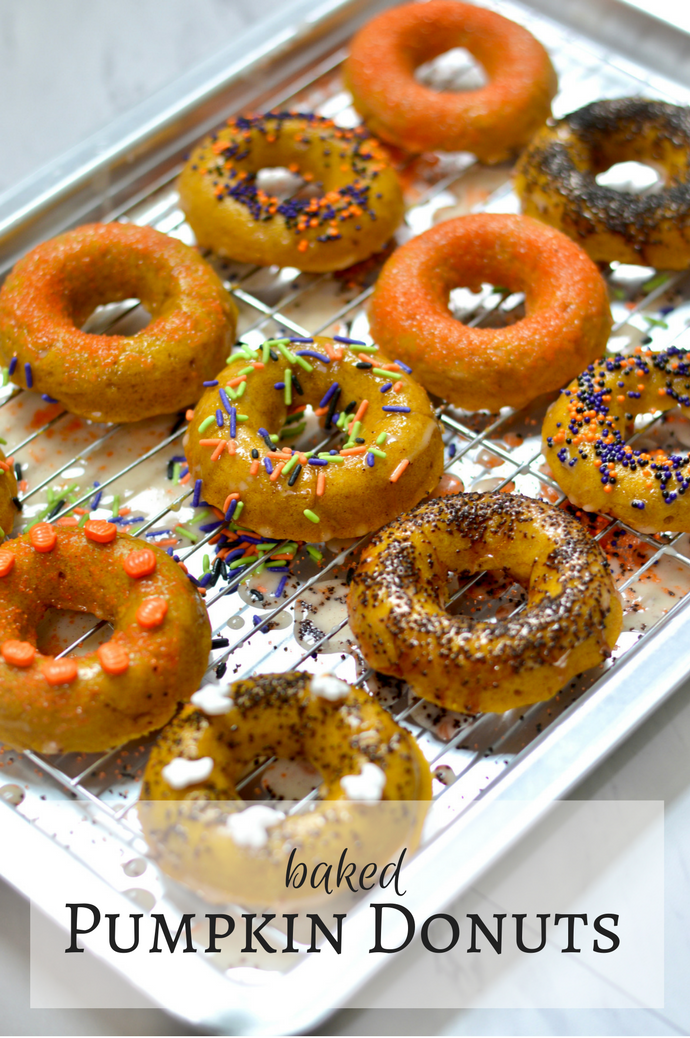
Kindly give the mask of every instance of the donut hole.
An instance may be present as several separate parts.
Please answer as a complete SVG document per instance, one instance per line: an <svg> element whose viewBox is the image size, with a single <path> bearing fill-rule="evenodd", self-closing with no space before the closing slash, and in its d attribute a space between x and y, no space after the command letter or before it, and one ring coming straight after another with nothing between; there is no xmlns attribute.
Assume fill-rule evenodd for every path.
<svg viewBox="0 0 690 1038"><path fill-rule="evenodd" d="M478 90L486 86L489 80L485 70L469 51L462 47L454 47L422 63L415 69L414 76L419 84L435 92L464 92Z"/></svg>
<svg viewBox="0 0 690 1038"><path fill-rule="evenodd" d="M134 336L147 327L152 319L151 315L138 298L129 298L121 301L109 302L97 306L80 326L82 331L90 334L103 335Z"/></svg>
<svg viewBox="0 0 690 1038"><path fill-rule="evenodd" d="M445 611L452 616L464 616L475 621L499 622L506 619L527 602L527 591L509 570L499 568L481 574L477 579L477 574L461 573L449 573L447 589L448 603Z"/></svg>
<svg viewBox="0 0 690 1038"><path fill-rule="evenodd" d="M292 758L279 758L266 765L262 773L241 790L244 800L257 800L300 801L319 787L323 781L321 773L305 757Z"/></svg>
<svg viewBox="0 0 690 1038"><path fill-rule="evenodd" d="M621 193L636 194L652 194L661 192L664 188L666 183L665 176L655 167L649 164L633 160L628 160L615 163L596 175L595 179L598 185Z"/></svg>
<svg viewBox="0 0 690 1038"><path fill-rule="evenodd" d="M61 653L78 639L85 635L99 622L99 618L90 613L49 606L36 628L36 647L41 654L55 656ZM81 656L94 652L97 646L108 640L113 632L112 626L107 622L105 625L70 652L68 656Z"/></svg>
<svg viewBox="0 0 690 1038"><path fill-rule="evenodd" d="M295 172L283 166L262 167L256 174L256 185L259 190L282 201L294 197L312 197L319 193L318 187L305 180L299 172Z"/></svg>
<svg viewBox="0 0 690 1038"><path fill-rule="evenodd" d="M466 287L457 287L450 290L448 298L448 308L452 316L461 323L472 326L480 324L484 328L500 328L508 326L525 317L524 294L520 292L512 292L507 286L495 286L488 282L482 284L479 291L474 291Z"/></svg>

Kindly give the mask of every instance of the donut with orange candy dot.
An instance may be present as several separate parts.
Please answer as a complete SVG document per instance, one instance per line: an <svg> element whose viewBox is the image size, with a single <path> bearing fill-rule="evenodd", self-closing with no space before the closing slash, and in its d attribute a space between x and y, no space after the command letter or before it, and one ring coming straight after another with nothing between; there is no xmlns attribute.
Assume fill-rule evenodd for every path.
<svg viewBox="0 0 690 1038"><path fill-rule="evenodd" d="M105 750L158 728L171 718L179 702L197 688L207 664L211 641L209 619L200 597L179 566L160 549L145 546L107 522L91 521L82 528L37 523L24 535L5 543L0 551L0 741L15 749L31 749L46 753ZM37 627L49 607L91 613L113 625L112 638L84 656L56 658L43 654L37 647Z"/></svg>
<svg viewBox="0 0 690 1038"><path fill-rule="evenodd" d="M643 532L690 531L690 454L638 450L625 442L633 433L635 415L678 408L690 416L690 356L685 350L672 346L658 354L638 347L632 355L604 358L591 365L564 390L547 412L542 431L544 454L556 481L572 503L586 511L607 512Z"/></svg>

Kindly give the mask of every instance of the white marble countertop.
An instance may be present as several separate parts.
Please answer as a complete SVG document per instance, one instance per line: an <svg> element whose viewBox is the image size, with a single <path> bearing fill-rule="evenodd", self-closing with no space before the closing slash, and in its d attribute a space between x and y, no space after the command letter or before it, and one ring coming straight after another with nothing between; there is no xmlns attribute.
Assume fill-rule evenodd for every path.
<svg viewBox="0 0 690 1038"><path fill-rule="evenodd" d="M0 165L0 191L10 187L30 172L93 132L220 47L273 9L272 0L253 0L251 5L229 0L79 0L1 0L0 9L0 137L3 155ZM554 1011L351 1010L338 1012L318 1030L324 1034L642 1034L690 1034L690 1002L685 991L690 959L690 687L688 683L573 794L573 799L664 799L666 806L666 997L664 1010ZM15 892L0 882L0 1034L192 1034L157 1008L134 1010L30 1010L28 990L28 906ZM675 8L685 11L686 2L654 3L673 22ZM530 838L535 861L539 854L539 831ZM632 0L648 10L648 0Z"/></svg>

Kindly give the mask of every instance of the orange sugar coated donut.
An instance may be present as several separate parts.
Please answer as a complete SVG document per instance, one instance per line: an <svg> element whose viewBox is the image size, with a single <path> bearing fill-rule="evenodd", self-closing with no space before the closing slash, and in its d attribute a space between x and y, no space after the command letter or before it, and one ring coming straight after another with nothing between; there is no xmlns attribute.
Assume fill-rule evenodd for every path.
<svg viewBox="0 0 690 1038"><path fill-rule="evenodd" d="M606 285L593 261L566 236L529 217L498 214L473 214L443 222L402 246L383 267L370 304L371 333L384 351L412 366L416 377L428 390L465 409L498 411L503 406L522 407L539 395L556 389L604 351L612 323ZM448 306L449 292L460 285L478 292L484 282L525 294L526 317L509 326L495 329L470 327L453 318Z"/></svg>
<svg viewBox="0 0 690 1038"><path fill-rule="evenodd" d="M260 361L247 363L247 354L234 355L229 366L217 376L218 385L208 389L196 408L184 442L191 476L202 481L202 498L223 511L228 521L235 520L264 536L311 542L359 536L379 527L434 489L443 469L443 446L438 422L425 391L410 376L409 367L389 362L376 348L351 340L316 336L305 341L269 340L264 345ZM292 447L306 404L315 409L326 435L334 436L318 450L305 451Z"/></svg>
<svg viewBox="0 0 690 1038"><path fill-rule="evenodd" d="M237 309L216 274L194 249L151 228L115 223L84 225L40 245L18 262L0 290L0 356L5 364L11 364L13 381L56 399L74 414L101 422L129 422L186 408L201 396L204 381L210 379L222 365L234 337ZM89 334L80 328L98 305L137 297L152 317L149 325L133 336Z"/></svg>
<svg viewBox="0 0 690 1038"><path fill-rule="evenodd" d="M686 416L690 415L690 365L688 352L674 346L656 353L638 348L632 356L618 355L598 360L565 389L547 412L542 431L544 454L556 481L572 503L586 511L600 511L610 514L643 532L690 531L690 454L640 450L626 444L626 439L634 433L634 416L679 407Z"/></svg>
<svg viewBox="0 0 690 1038"><path fill-rule="evenodd" d="M29 533L3 544L2 559L12 555L13 565L0 567L0 740L10 747L48 753L105 750L158 728L172 717L178 703L196 689L207 665L211 642L209 618L199 596L179 566L160 549L145 549L155 555L156 567L152 575L134 578L127 574L123 565L140 543L122 532L111 542L99 545L75 527L56 527L54 546L48 551L36 550ZM36 629L49 607L91 613L110 622L115 630L110 640L85 656L54 659L36 650Z"/></svg>
<svg viewBox="0 0 690 1038"><path fill-rule="evenodd" d="M13 465L11 459L7 459L0 448L0 542L7 535L11 533L15 519L19 510L17 506L18 496L18 487Z"/></svg>
<svg viewBox="0 0 690 1038"><path fill-rule="evenodd" d="M347 129L336 126L333 121L310 113L273 112L266 115L234 118L195 149L178 181L180 203L200 245L228 258L260 265L292 266L311 272L341 270L363 260L380 250L389 240L404 215L403 200L398 180L379 144L364 128ZM319 192L311 198L297 191L285 199L265 193L256 181L260 169L281 167L299 175Z"/></svg>
<svg viewBox="0 0 690 1038"><path fill-rule="evenodd" d="M550 103L557 90L557 78L545 48L524 28L494 12L454 0L430 0L426 3L409 3L383 12L362 28L353 41L345 67L345 81L353 96L354 104L373 133L384 140L411 151L443 150L472 152L483 162L494 164L505 160L528 141L550 115ZM455 47L465 47L482 66L490 81L482 89L460 92L432 91L414 78L415 68Z"/></svg>

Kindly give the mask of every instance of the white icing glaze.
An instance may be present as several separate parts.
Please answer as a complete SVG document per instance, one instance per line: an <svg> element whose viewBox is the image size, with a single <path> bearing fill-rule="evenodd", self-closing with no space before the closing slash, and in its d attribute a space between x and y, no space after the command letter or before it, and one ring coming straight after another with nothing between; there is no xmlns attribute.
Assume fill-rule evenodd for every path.
<svg viewBox="0 0 690 1038"><path fill-rule="evenodd" d="M312 677L310 685L312 693L318 697L334 702L346 698L350 690L349 686L344 682L330 674L323 674Z"/></svg>
<svg viewBox="0 0 690 1038"><path fill-rule="evenodd" d="M211 775L214 765L213 757L205 757L198 760L194 760L178 757L169 762L162 770L162 778L174 789L179 790L206 780Z"/></svg>
<svg viewBox="0 0 690 1038"><path fill-rule="evenodd" d="M255 805L229 816L226 824L236 844L240 846L258 849L266 845L268 841L268 829L280 823L286 817L284 813L263 805Z"/></svg>
<svg viewBox="0 0 690 1038"><path fill-rule="evenodd" d="M207 684L192 695L191 703L208 715L213 716L226 714L233 708L234 702L230 697L230 687Z"/></svg>
<svg viewBox="0 0 690 1038"><path fill-rule="evenodd" d="M365 762L359 775L348 775L341 778L340 783L346 795L350 800L373 802L381 800L386 781L386 776L382 769L370 762Z"/></svg>

